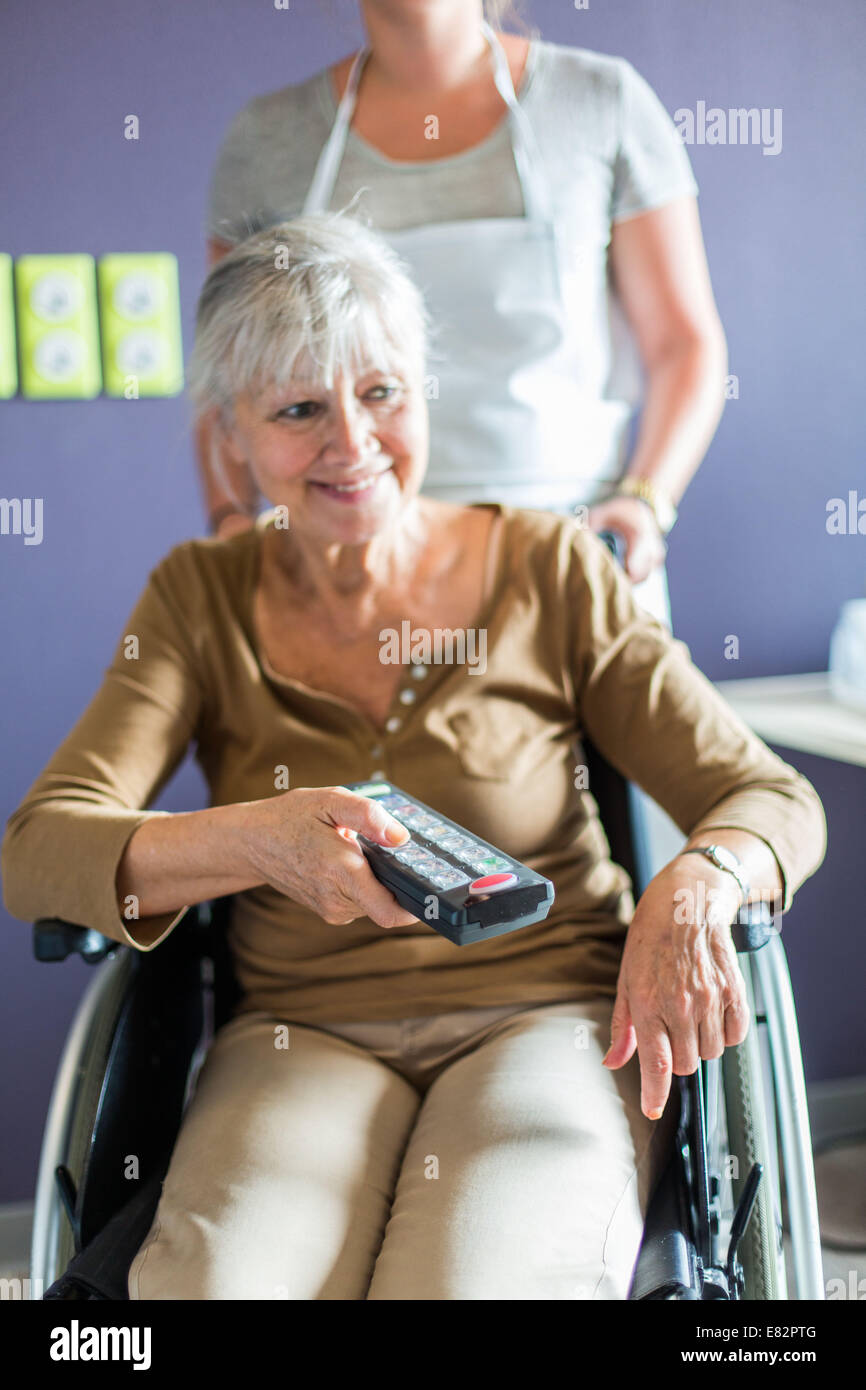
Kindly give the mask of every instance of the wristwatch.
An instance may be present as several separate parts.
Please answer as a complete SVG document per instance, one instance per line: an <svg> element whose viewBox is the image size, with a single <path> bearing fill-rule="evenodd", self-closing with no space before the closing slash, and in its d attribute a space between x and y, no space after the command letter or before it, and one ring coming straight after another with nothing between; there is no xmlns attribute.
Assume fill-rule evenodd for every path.
<svg viewBox="0 0 866 1390"><path fill-rule="evenodd" d="M636 496L649 506L654 515L661 534L665 536L671 531L677 519L677 509L668 495L646 479L631 475L625 475L617 485L616 492L621 495Z"/></svg>
<svg viewBox="0 0 866 1390"><path fill-rule="evenodd" d="M682 850L681 854L700 854L708 858L715 866L728 872L735 878L743 894L742 907L748 900L750 891L750 885L745 875L744 868L741 862L733 852L721 845L709 845L711 846L694 847Z"/></svg>

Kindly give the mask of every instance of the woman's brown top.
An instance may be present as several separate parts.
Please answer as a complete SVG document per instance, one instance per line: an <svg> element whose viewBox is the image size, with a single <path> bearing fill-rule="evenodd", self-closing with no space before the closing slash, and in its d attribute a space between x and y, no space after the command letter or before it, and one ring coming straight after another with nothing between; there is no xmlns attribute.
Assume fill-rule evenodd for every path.
<svg viewBox="0 0 866 1390"><path fill-rule="evenodd" d="M240 1011L263 1009L298 1022L389 1019L478 1006L543 1003L614 994L623 939L634 909L629 876L611 860L590 787L586 789L580 740L584 732L613 766L651 795L684 832L731 827L752 831L767 843L781 866L786 911L798 886L822 863L827 830L821 803L811 784L752 733L691 661L688 648L634 602L631 584L601 542L569 517L500 507L504 524L497 574L464 654L444 636L427 666L406 665L384 734L347 701L277 674L259 651L251 615L266 514L255 528L228 541L191 540L174 548L152 572L95 698L10 819L3 845L4 892L9 911L26 920L51 916L90 926L137 949L152 950L181 922L183 913L127 922L121 914L114 882L126 841L147 816L169 813L146 810L193 744L214 805L260 799L296 787L330 786L382 776L553 880L556 897L546 920L483 943L458 948L423 923L385 931L366 918L335 927L266 885L236 895L229 932L242 996ZM411 655L400 633L398 657Z"/></svg>

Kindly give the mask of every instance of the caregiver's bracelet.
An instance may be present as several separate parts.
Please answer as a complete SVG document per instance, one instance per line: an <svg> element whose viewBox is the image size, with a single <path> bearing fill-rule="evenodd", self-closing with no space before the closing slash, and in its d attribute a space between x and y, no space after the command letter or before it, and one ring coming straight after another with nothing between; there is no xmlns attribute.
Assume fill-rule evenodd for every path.
<svg viewBox="0 0 866 1390"><path fill-rule="evenodd" d="M662 535L667 536L677 520L677 510L670 498L646 479L631 475L625 475L617 485L616 492L621 495L635 496L647 504L652 512Z"/></svg>

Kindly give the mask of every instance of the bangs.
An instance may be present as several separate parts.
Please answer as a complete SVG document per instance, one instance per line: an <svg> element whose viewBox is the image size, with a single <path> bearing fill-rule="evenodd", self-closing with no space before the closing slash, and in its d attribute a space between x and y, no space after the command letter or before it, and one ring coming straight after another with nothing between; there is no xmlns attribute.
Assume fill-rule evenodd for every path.
<svg viewBox="0 0 866 1390"><path fill-rule="evenodd" d="M405 334L400 344L388 325L394 318L381 303L371 303L354 292L324 313L307 312L299 319L295 309L273 312L271 323L257 323L253 334L240 332L233 351L230 371L235 382L245 382L245 389L255 392L271 387L283 391L296 376L330 390L339 374L356 375L368 371L393 372L407 367L413 355ZM416 342L414 355L422 356L422 343ZM254 345L252 338L258 339L258 351Z"/></svg>
<svg viewBox="0 0 866 1390"><path fill-rule="evenodd" d="M239 394L260 394L271 388L282 391L303 372L305 380L330 391L338 376L374 372L422 375L428 347L428 321L422 296L392 249L377 235L340 214L320 214L277 225L239 245L216 265L205 282L198 304L195 342L188 370L188 389L200 415L214 406L230 416L232 400Z"/></svg>

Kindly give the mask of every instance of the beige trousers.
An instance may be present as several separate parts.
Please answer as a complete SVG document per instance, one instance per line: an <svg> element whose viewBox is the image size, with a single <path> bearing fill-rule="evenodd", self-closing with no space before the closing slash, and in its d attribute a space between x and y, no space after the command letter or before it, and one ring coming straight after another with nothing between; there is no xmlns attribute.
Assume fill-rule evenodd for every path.
<svg viewBox="0 0 866 1390"><path fill-rule="evenodd" d="M484 1009L389 1022L301 1025L254 1012L236 1017L215 1036L184 1116L153 1225L131 1266L127 1288L132 1300L624 1300L640 1244L648 1196L672 1143L674 1101L655 1124L641 1114L638 1057L614 1073L600 1065L609 1042L612 1000L603 998L548 1006Z"/></svg>

